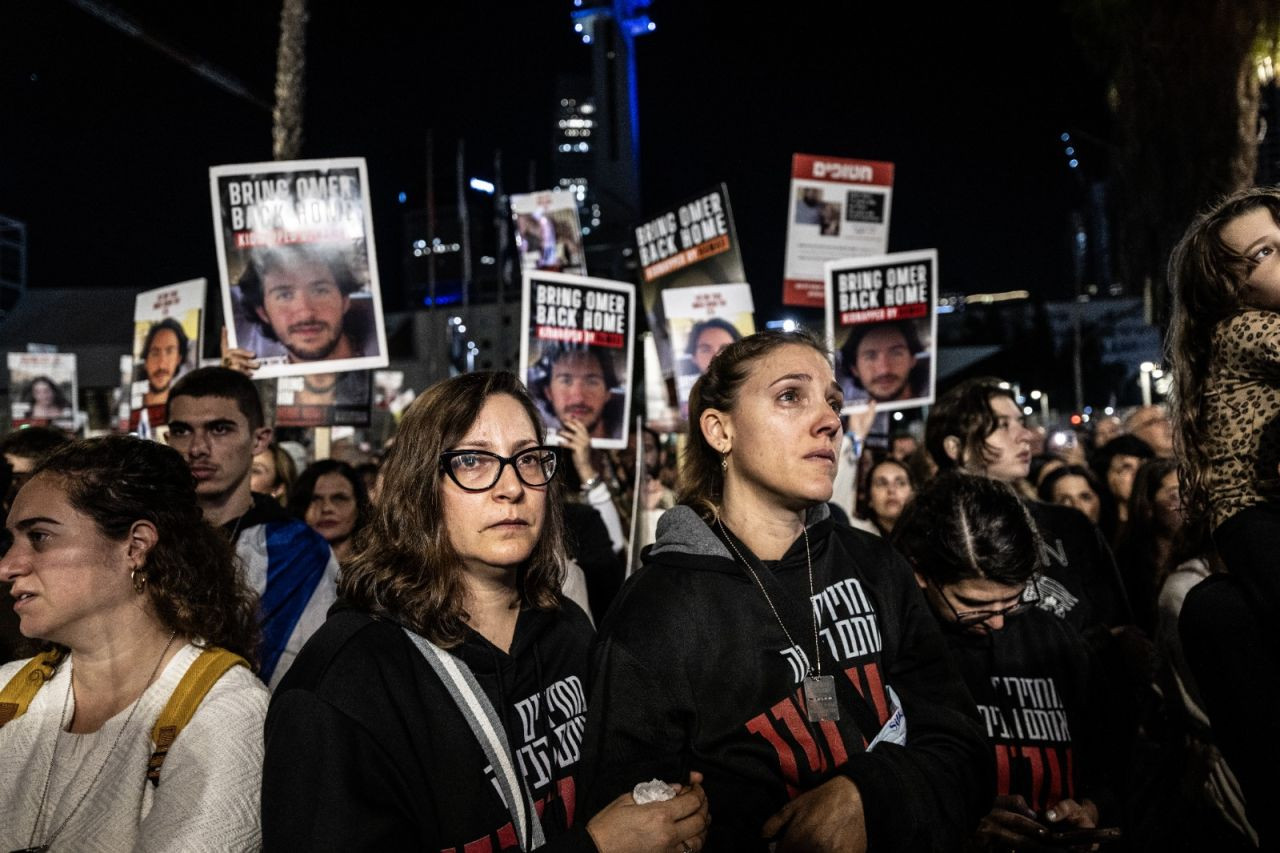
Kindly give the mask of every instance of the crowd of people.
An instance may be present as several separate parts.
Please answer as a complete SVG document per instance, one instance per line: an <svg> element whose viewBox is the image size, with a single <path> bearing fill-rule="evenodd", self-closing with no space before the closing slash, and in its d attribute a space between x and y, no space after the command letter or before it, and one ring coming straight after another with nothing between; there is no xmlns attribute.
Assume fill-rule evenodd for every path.
<svg viewBox="0 0 1280 853"><path fill-rule="evenodd" d="M764 332L721 342L693 387L677 465L673 437L640 429L641 452L594 449L609 401L589 398L593 367L549 358L543 383L529 390L511 373L467 373L437 384L411 403L376 470L326 458L306 465L273 439L245 352L183 375L167 389L165 444L122 435L79 440L36 426L0 439L8 535L0 577L14 603L0 617L0 850L354 849L659 851L1246 850L1277 844L1271 805L1278 592L1270 561L1277 525L1280 322L1280 194L1251 190L1196 221L1175 255L1174 400L1050 435L1028 425L1009 381L979 376L947 387L915 433L870 434L875 412L841 418L845 392L824 346L805 332Z"/></svg>

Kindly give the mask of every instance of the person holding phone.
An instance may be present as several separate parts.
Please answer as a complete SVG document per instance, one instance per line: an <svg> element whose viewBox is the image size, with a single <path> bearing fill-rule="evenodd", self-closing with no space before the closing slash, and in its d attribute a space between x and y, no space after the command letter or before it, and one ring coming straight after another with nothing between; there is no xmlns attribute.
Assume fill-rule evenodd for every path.
<svg viewBox="0 0 1280 853"><path fill-rule="evenodd" d="M973 840L978 850L1031 850L1093 843L1101 812L1099 803L1109 800L1099 770L1097 724L1089 710L1104 704L1091 702L1093 669L1084 641L1068 623L1035 606L1041 595L1034 575L1041 544L1031 515L1008 484L986 477L954 471L941 474L918 494L894 526L894 542L911 563L915 577L976 702L994 758L996 776L990 811L979 823Z"/></svg>

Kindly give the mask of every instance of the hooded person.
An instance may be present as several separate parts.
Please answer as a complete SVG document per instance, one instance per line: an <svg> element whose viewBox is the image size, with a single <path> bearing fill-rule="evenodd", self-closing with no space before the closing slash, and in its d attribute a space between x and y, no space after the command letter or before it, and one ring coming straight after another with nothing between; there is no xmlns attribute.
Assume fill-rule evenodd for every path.
<svg viewBox="0 0 1280 853"><path fill-rule="evenodd" d="M470 373L436 384L408 407L387 460L382 494L340 578L341 603L307 645L284 679L268 712L262 807L265 846L269 849L342 850L528 850L639 853L701 848L706 824L705 799L696 781L667 802L638 805L626 794L588 821L575 810L575 787L586 708L585 680L592 629L584 613L560 594L564 559L555 448L548 447L534 404L517 378L511 373Z"/></svg>
<svg viewBox="0 0 1280 853"><path fill-rule="evenodd" d="M1009 485L988 477L952 470L939 475L918 494L894 526L893 542L912 565L917 580L981 713L997 770L990 811L979 824L974 840L978 849L1036 849L1041 841L1064 842L1061 833L1092 829L1099 824L1101 805L1109 801L1099 761L1098 712L1107 705L1096 693L1090 655L1080 635L1068 624L1036 606L1039 535L1029 512Z"/></svg>
<svg viewBox="0 0 1280 853"><path fill-rule="evenodd" d="M825 350L809 335L768 331L743 338L720 353L694 387L690 399L691 432L682 462L680 502L659 521L657 542L604 621L595 653L581 790L586 815L650 777L681 780L692 770L702 771L714 816L706 850L792 850L955 850L990 804L991 765L974 706L943 647L942 639L905 562L884 541L831 522L827 509L840 441L842 396Z"/></svg>

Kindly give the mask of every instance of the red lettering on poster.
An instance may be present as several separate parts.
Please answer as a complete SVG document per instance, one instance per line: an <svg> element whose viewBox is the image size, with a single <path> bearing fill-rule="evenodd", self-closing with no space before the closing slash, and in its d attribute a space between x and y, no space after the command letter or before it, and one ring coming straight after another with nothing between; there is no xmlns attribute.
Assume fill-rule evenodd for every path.
<svg viewBox="0 0 1280 853"><path fill-rule="evenodd" d="M541 340L546 340L591 345L612 348L624 348L626 340L624 335L614 333L598 331L546 326L538 326L536 330L536 337Z"/></svg>

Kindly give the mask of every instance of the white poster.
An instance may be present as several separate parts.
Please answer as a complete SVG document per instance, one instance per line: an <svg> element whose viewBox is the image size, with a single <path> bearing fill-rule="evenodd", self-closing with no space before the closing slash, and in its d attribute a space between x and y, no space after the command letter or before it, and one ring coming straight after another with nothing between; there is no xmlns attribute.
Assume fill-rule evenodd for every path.
<svg viewBox="0 0 1280 853"><path fill-rule="evenodd" d="M932 404L935 396L937 356L936 321L938 262L936 250L931 249L830 262L825 266L827 343L835 353L835 373L845 395L845 414L865 407L870 400L875 400L878 412Z"/></svg>
<svg viewBox="0 0 1280 853"><path fill-rule="evenodd" d="M131 350L135 367L130 396L130 429L136 429L141 409L149 408L148 417L151 426L165 423L165 410L170 389L178 377L198 367L201 350L201 341L207 282L201 278L142 292L135 299L133 340Z"/></svg>
<svg viewBox="0 0 1280 853"><path fill-rule="evenodd" d="M705 372L711 360L726 346L754 332L754 307L750 285L740 283L677 288L662 290L662 301L675 362L677 396L682 417L687 417L689 393L697 379Z"/></svg>
<svg viewBox="0 0 1280 853"><path fill-rule="evenodd" d="M517 249L521 258L522 269L528 269L579 274L586 274L585 255L576 196L569 191L556 189L528 194L517 194L509 197Z"/></svg>
<svg viewBox="0 0 1280 853"><path fill-rule="evenodd" d="M824 266L827 262L849 257L879 255L887 252L894 165L890 163L801 154L794 154L788 212L783 301L785 305L822 307L824 291Z"/></svg>
<svg viewBox="0 0 1280 853"><path fill-rule="evenodd" d="M69 353L25 353L8 353L7 360L9 375L9 396L11 408L11 421L14 427L30 425L50 425L70 431L75 429L77 417L77 378L76 355Z"/></svg>
<svg viewBox="0 0 1280 853"><path fill-rule="evenodd" d="M253 378L336 373L385 367L388 360L366 167L363 157L218 166L209 171L223 303L230 345L253 352L260 365Z"/></svg>
<svg viewBox="0 0 1280 853"><path fill-rule="evenodd" d="M541 412L550 437L554 437L564 422L571 419L587 428L593 448L623 448L627 444L631 389L636 289L634 284L586 277L526 270L523 278L522 327L527 330L521 344L520 362L525 372L525 382Z"/></svg>

